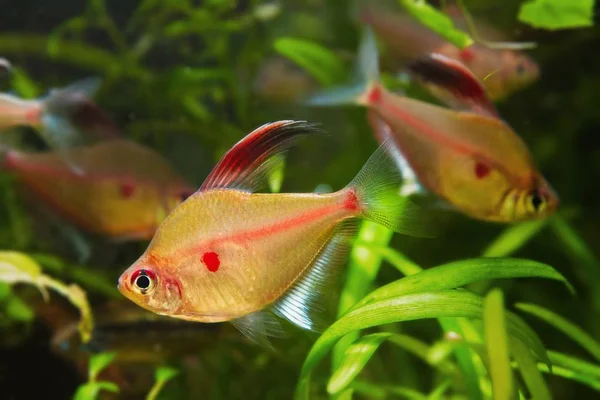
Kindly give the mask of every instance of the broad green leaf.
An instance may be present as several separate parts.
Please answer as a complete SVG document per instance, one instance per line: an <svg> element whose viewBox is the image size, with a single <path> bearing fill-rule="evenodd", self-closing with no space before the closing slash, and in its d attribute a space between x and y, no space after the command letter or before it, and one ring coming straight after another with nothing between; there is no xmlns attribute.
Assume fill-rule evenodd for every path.
<svg viewBox="0 0 600 400"><path fill-rule="evenodd" d="M503 294L499 289L494 289L485 297L484 304L484 316L483 314L486 347L489 359L489 364L493 393L494 400L509 400L513 392L513 384L508 345L509 343L506 327Z"/></svg>
<svg viewBox="0 0 600 400"><path fill-rule="evenodd" d="M372 301L394 296L428 290L444 290L463 286L478 281L488 279L500 279L524 277L535 277L558 280L563 282L572 290L570 285L563 276L551 267L545 264L530 260L511 258L477 258L453 262L425 270L417 274L411 275L386 285L372 292L359 302L355 307L360 306Z"/></svg>
<svg viewBox="0 0 600 400"><path fill-rule="evenodd" d="M522 4L518 16L519 20L534 27L551 30L587 27L593 26L594 8L594 0L530 0Z"/></svg>
<svg viewBox="0 0 600 400"><path fill-rule="evenodd" d="M375 301L350 311L329 327L314 344L304 362L296 394L297 398L307 398L309 385L310 374L317 364L340 338L351 332L389 323L420 319L450 317L462 317L480 319L482 315L482 301L481 297L473 293L461 290L441 290L443 291L417 293ZM507 313L507 321L508 331L513 335L523 340L536 354L541 359L548 360L542 345L540 350L539 339L524 322L513 314Z"/></svg>
<svg viewBox="0 0 600 400"><path fill-rule="evenodd" d="M515 307L527 313L537 317L543 320L568 336L574 341L579 344L598 360L600 360L600 343L593 338L579 327L571 322L555 313L544 308L533 304L519 303L515 305Z"/></svg>
<svg viewBox="0 0 600 400"><path fill-rule="evenodd" d="M550 400L552 397L548 387L537 367L535 359L530 351L520 340L512 339L511 342L511 352L518 366L524 381L533 399L540 400ZM548 352L550 358L553 363L553 368L556 368L556 364L550 352Z"/></svg>
<svg viewBox="0 0 600 400"><path fill-rule="evenodd" d="M353 247L350 254L350 261L347 273L346 282L340 296L338 311L338 316L343 315L346 311L360 300L372 289L372 285L378 274L382 260L382 256L373 251L373 246L387 246L393 235L393 231L374 222L368 221L364 221L362 224ZM358 332L350 334L343 338L335 345L332 358L332 367L334 371L337 368L345 352L346 347L358 337Z"/></svg>
<svg viewBox="0 0 600 400"><path fill-rule="evenodd" d="M360 372L368 362L372 356L383 342L393 334L389 333L375 333L360 338L346 349L345 356L341 361L340 365L334 372L329 380L327 390L332 395L340 392L348 386Z"/></svg>
<svg viewBox="0 0 600 400"><path fill-rule="evenodd" d="M156 369L155 375L155 382L153 386L145 399L149 400L155 400L158 395L166 383L175 377L179 373L176 369L166 366L161 366Z"/></svg>
<svg viewBox="0 0 600 400"><path fill-rule="evenodd" d="M68 299L71 303L79 309L81 316L79 325L79 329L82 340L85 343L90 340L93 327L93 319L90 307L85 293L79 286L72 284L67 286L66 284L42 273L40 266L34 259L22 253L10 251L0 251L0 281L12 284L19 283L27 283L36 286L41 292L45 300L48 301L48 295L47 288L57 292Z"/></svg>
<svg viewBox="0 0 600 400"><path fill-rule="evenodd" d="M93 382L96 380L98 374L109 365L113 361L117 354L116 352L109 352L105 353L101 353L92 355L89 361L89 380Z"/></svg>
<svg viewBox="0 0 600 400"><path fill-rule="evenodd" d="M521 223L507 228L483 251L482 255L485 257L506 257L511 255L523 246L548 224L547 218L542 220L535 220Z"/></svg>
<svg viewBox="0 0 600 400"><path fill-rule="evenodd" d="M274 47L277 52L289 59L304 69L319 82L322 86L330 86L343 80L346 75L343 61L334 53L330 50L314 42L302 39L287 37L280 37L274 42Z"/></svg>
<svg viewBox="0 0 600 400"><path fill-rule="evenodd" d="M456 28L451 18L439 10L431 6L424 0L399 0L399 2L404 8L424 25L461 49L473 44L473 39L467 33Z"/></svg>

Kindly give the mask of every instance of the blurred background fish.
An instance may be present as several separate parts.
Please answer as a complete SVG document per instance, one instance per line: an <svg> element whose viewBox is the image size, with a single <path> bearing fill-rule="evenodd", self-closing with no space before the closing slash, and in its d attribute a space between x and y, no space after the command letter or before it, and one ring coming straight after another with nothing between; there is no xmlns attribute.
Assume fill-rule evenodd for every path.
<svg viewBox="0 0 600 400"><path fill-rule="evenodd" d="M494 49L480 43L475 43L464 49L460 49L427 28L411 16L395 8L365 1L360 7L359 21L371 25L379 38L386 44L386 54L395 68L399 68L409 61L429 53L438 53L457 60L464 64L483 82L490 97L493 101L502 99L533 83L539 78L540 72L539 67L533 59L522 51L510 49ZM507 36L479 21L476 25L479 33L489 40L507 40ZM464 29L468 28L464 18L457 6L450 6L448 13L459 26Z"/></svg>

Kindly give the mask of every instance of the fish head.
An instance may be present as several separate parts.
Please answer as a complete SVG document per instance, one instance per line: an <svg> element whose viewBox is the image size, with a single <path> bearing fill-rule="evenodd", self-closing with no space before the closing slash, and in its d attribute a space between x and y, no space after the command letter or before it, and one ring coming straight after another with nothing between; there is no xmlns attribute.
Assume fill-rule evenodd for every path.
<svg viewBox="0 0 600 400"><path fill-rule="evenodd" d="M559 197L553 189L544 178L539 177L534 180L533 186L525 190L521 190L515 203L514 216L517 221L525 220L542 219L548 217L556 212L560 203Z"/></svg>
<svg viewBox="0 0 600 400"><path fill-rule="evenodd" d="M540 69L538 64L530 57L526 54L509 50L505 50L502 54L502 63L503 73L506 78L506 92L509 93L516 91L529 85L538 80L540 76Z"/></svg>
<svg viewBox="0 0 600 400"><path fill-rule="evenodd" d="M169 315L175 314L182 303L182 295L181 284L178 278L169 274L163 269L159 267L158 263L149 257L143 256L139 260L127 269L120 277L118 283L118 288L121 293L130 300L141 307L158 314Z"/></svg>

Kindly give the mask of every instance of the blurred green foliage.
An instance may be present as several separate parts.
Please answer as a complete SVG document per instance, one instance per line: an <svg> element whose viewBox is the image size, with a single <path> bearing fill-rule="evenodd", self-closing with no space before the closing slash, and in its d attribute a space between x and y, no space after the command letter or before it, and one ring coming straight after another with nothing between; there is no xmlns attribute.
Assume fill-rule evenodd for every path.
<svg viewBox="0 0 600 400"><path fill-rule="evenodd" d="M600 390L600 370L597 358L600 312L600 267L597 244L600 240L597 178L600 174L597 101L600 85L599 31L595 28L554 32L559 28L590 26L593 21L592 2L472 0L463 2L475 17L483 17L521 39L539 43L531 55L541 64L542 81L499 104L500 113L530 145L538 164L562 198L561 213L552 219L506 227L472 221L458 215L444 223L438 239L426 240L397 236L372 224L364 224L351 255L339 301L331 299L341 318L311 347L317 336L290 328L291 337L275 344L280 350L274 354L245 341L219 342L194 357L169 360L180 374L156 370L155 386L145 381L137 397L160 390L159 397L281 399L300 394L315 398L488 398L500 390L498 382L513 382L513 389L540 398L585 398ZM38 15L40 29L28 29L26 8L17 18L21 25L0 35L0 52L16 66L10 89L29 99L93 73L105 81L97 99L129 137L162 151L190 181L200 184L218 157L246 133L267 121L291 118L320 122L330 134L322 143L304 143L288 155L281 191L310 192L320 183L340 189L353 177L376 146L362 110L349 108L319 110L262 99L256 77L264 61L276 54L286 56L323 85L346 81L351 73L358 32L351 0L307 0L302 2L143 0L132 7L120 2L89 0L79 15L69 4L60 24L48 27ZM117 276L144 251L146 243L115 244L87 236L95 251L84 266L70 259L73 254L25 203L11 176L1 175L0 240L2 247L27 252L41 265L45 274L81 285L87 292L94 308L120 296L115 288ZM36 373L34 357L26 350L39 341L49 346L51 333L41 329L35 318L38 293L0 283L2 347L12 351L6 359L17 386L8 390L25 394L32 379L48 387L63 379L67 367L57 362ZM459 31L432 7L437 1L395 1L458 46L469 45L472 33ZM75 394L78 399L118 390L127 398L129 387L96 377L113 360L102 352L91 359L88 379ZM574 297L556 283L516 278L541 277L572 283L578 295ZM532 319L530 328L514 311L541 317ZM23 145L36 147L35 137L24 132ZM333 346L331 365L318 364ZM496 340L506 341L506 346L490 347L490 332ZM478 259L477 255L515 259ZM271 183L279 190L281 175ZM388 77L399 71L384 71ZM67 397L77 388L69 387Z"/></svg>

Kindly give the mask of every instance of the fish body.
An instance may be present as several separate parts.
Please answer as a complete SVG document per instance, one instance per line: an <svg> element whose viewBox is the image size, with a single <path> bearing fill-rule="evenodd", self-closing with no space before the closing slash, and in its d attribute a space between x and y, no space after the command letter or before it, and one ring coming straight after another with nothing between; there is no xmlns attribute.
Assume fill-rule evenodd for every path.
<svg viewBox="0 0 600 400"><path fill-rule="evenodd" d="M550 186L536 169L527 146L505 121L499 118L495 109L485 94L484 89L472 74L465 74L463 70L454 69L447 73L439 73L456 65L443 56L431 57L420 64L430 65L423 77L428 78L445 89L447 93L454 94L458 105L471 111L457 111L396 95L386 90L378 81L377 50L371 30L367 28L360 50L359 61L366 82L354 88L329 91L312 98L311 103L317 105L327 105L349 103L360 104L369 108L371 124L376 138L381 141L390 138L424 187L444 199L457 209L473 218L495 222L512 222L546 217L554 212L558 205L558 198ZM379 118L384 125L377 122Z"/></svg>
<svg viewBox="0 0 600 400"><path fill-rule="evenodd" d="M267 194L255 192L258 182L264 180L274 159L294 137L313 132L308 125L291 121L281 121L258 128L243 139L224 156L199 190L174 210L160 226L146 251L119 279L119 290L137 304L157 313L183 319L204 322L230 321L250 337L263 337L270 323L263 310L270 310L303 328L314 329L317 324L311 313L329 274L344 261L344 254L358 218L371 219L400 232L417 233L423 229L416 218L406 218L411 212L406 199L398 195L401 177L388 156L389 146L382 146L370 159L354 181L344 189L330 194L300 193Z"/></svg>
<svg viewBox="0 0 600 400"><path fill-rule="evenodd" d="M83 175L77 174L64 161L58 152L28 153L11 150L4 156L3 167L15 175L19 182L66 219L86 231L117 239L150 239L158 225L171 210L193 191L164 158L152 150L133 142L121 139L116 139L98 143L88 147L77 147L69 151L69 157L87 172Z"/></svg>
<svg viewBox="0 0 600 400"><path fill-rule="evenodd" d="M100 85L100 80L93 78L88 78L61 89L52 89L45 98L27 100L5 93L0 93L0 131L20 126L29 126L35 129L50 148L57 150L72 169L80 174L83 173L82 167L70 160L66 150L73 146L85 144L90 138L110 139L119 137L118 129L102 109L95 104L91 98Z"/></svg>
<svg viewBox="0 0 600 400"><path fill-rule="evenodd" d="M274 102L291 102L305 96L318 88L318 82L306 72L291 61L281 56L275 56L267 59L262 63L253 84L254 93L263 99Z"/></svg>
<svg viewBox="0 0 600 400"><path fill-rule="evenodd" d="M430 53L441 54L459 61L468 67L484 85L492 100L500 100L536 81L539 77L540 73L539 67L533 59L524 53L509 49L493 49L479 43L475 43L468 47L463 49L457 47L421 24L409 15L370 6L362 9L360 16L361 21L371 26L376 33L384 42L388 51L396 62L404 63ZM460 24L464 25L464 21L458 18L455 11L451 16ZM483 32L494 32L493 28L482 28Z"/></svg>

